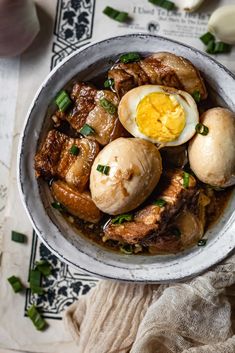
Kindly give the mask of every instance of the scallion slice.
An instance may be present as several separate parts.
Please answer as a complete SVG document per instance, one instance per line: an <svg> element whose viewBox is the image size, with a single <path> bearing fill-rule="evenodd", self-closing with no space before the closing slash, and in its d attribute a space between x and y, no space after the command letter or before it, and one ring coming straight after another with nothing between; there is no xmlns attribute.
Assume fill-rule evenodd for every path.
<svg viewBox="0 0 235 353"><path fill-rule="evenodd" d="M69 96L66 91L64 91L64 90L60 92L57 96L55 100L55 104L56 103L58 107L61 112L65 112L71 104L72 102L69 97Z"/></svg>
<svg viewBox="0 0 235 353"><path fill-rule="evenodd" d="M140 61L141 60L141 56L138 53L132 52L124 54L123 54L119 57L119 61L121 61L123 63L127 63Z"/></svg>
<svg viewBox="0 0 235 353"><path fill-rule="evenodd" d="M131 214L121 214L123 215L118 215L118 216L112 219L112 223L115 224L121 224L127 221L132 221L133 219L133 215Z"/></svg>
<svg viewBox="0 0 235 353"><path fill-rule="evenodd" d="M43 288L41 286L41 281L42 275L40 271L36 270L30 270L29 281L30 287L32 291L32 293L39 294L43 294L44 292Z"/></svg>
<svg viewBox="0 0 235 353"><path fill-rule="evenodd" d="M21 233L14 231L12 231L11 234L11 240L19 243L25 243L26 239L27 239L25 235Z"/></svg>
<svg viewBox="0 0 235 353"><path fill-rule="evenodd" d="M161 7L168 10L174 10L176 7L174 3L168 0L149 0L149 2L153 4Z"/></svg>
<svg viewBox="0 0 235 353"><path fill-rule="evenodd" d="M24 288L19 278L15 276L12 276L7 279L8 281L11 285L15 293L22 291Z"/></svg>
<svg viewBox="0 0 235 353"><path fill-rule="evenodd" d="M205 246L207 243L207 239L200 239L197 244L199 246Z"/></svg>
<svg viewBox="0 0 235 353"><path fill-rule="evenodd" d="M183 186L184 188L188 188L189 186L189 182L190 174L186 172L184 172L183 175Z"/></svg>
<svg viewBox="0 0 235 353"><path fill-rule="evenodd" d="M108 175L109 175L110 167L111 166L103 165L98 164L97 168L95 169L98 171L103 174Z"/></svg>
<svg viewBox="0 0 235 353"><path fill-rule="evenodd" d="M203 124L202 123L198 123L195 128L195 129L197 133L202 135L205 136L209 133L209 128Z"/></svg>
<svg viewBox="0 0 235 353"><path fill-rule="evenodd" d="M208 44L206 50L206 52L210 54L214 54L215 45L215 41L213 40L211 40Z"/></svg>
<svg viewBox="0 0 235 353"><path fill-rule="evenodd" d="M37 308L33 305L27 310L27 314L29 318L30 318L37 330L41 330L40 331L46 328L47 324L46 322L39 312L38 312Z"/></svg>
<svg viewBox="0 0 235 353"><path fill-rule="evenodd" d="M109 113L113 115L114 114L116 113L117 109L117 107L112 103L105 98L103 98L99 100L100 105Z"/></svg>
<svg viewBox="0 0 235 353"><path fill-rule="evenodd" d="M133 253L133 249L131 245L127 244L123 245L119 245L121 246L119 248L122 253L129 255Z"/></svg>
<svg viewBox="0 0 235 353"><path fill-rule="evenodd" d="M157 199L157 200L153 202L153 204L159 206L160 208L164 206L167 202L163 199Z"/></svg>
<svg viewBox="0 0 235 353"><path fill-rule="evenodd" d="M84 124L82 128L79 130L80 134L85 135L83 136L87 136L94 133L95 131L90 125L86 124Z"/></svg>
<svg viewBox="0 0 235 353"><path fill-rule="evenodd" d="M69 153L75 156L77 156L79 154L79 150L78 146L74 145L73 144L69 151Z"/></svg>
<svg viewBox="0 0 235 353"><path fill-rule="evenodd" d="M192 96L196 102L197 103L199 103L201 100L201 95L199 91L197 90L195 90L192 94Z"/></svg>
<svg viewBox="0 0 235 353"><path fill-rule="evenodd" d="M52 270L51 264L48 261L44 260L39 260L41 261L36 261L35 266L35 270L36 270L40 272L46 277L50 275Z"/></svg>
<svg viewBox="0 0 235 353"><path fill-rule="evenodd" d="M61 212L65 211L66 209L60 202L56 201L55 201L51 203L51 206L55 209Z"/></svg>
<svg viewBox="0 0 235 353"><path fill-rule="evenodd" d="M215 39L214 35L209 32L208 32L204 34L200 37L200 40L206 45L208 45L211 41L215 41Z"/></svg>
<svg viewBox="0 0 235 353"><path fill-rule="evenodd" d="M227 44L223 42L216 42L215 45L214 50L214 54L216 54L229 53L231 50L231 45Z"/></svg>
<svg viewBox="0 0 235 353"><path fill-rule="evenodd" d="M104 83L104 87L107 88L113 87L114 85L114 79L109 78L111 79L108 78Z"/></svg>
<svg viewBox="0 0 235 353"><path fill-rule="evenodd" d="M120 11L113 8L109 6L107 6L103 11L103 13L114 20L118 21L119 22L125 22L128 18L129 16L127 12Z"/></svg>

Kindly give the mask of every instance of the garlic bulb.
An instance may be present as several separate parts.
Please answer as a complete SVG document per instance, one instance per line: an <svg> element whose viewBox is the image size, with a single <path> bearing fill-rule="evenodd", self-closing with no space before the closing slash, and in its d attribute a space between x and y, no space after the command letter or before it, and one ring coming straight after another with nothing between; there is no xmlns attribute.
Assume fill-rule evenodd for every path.
<svg viewBox="0 0 235 353"><path fill-rule="evenodd" d="M40 28L35 6L34 2L30 0L0 0L0 56L4 57L9 56L15 56L21 54L32 42L38 33Z"/></svg>
<svg viewBox="0 0 235 353"><path fill-rule="evenodd" d="M199 8L199 7L203 2L205 0L176 0L174 1L179 8L184 10L188 12L192 12Z"/></svg>
<svg viewBox="0 0 235 353"><path fill-rule="evenodd" d="M208 30L212 33L220 40L226 43L231 44L235 44L235 5L228 5L226 6L220 7L215 11L212 14L209 20L208 25Z"/></svg>

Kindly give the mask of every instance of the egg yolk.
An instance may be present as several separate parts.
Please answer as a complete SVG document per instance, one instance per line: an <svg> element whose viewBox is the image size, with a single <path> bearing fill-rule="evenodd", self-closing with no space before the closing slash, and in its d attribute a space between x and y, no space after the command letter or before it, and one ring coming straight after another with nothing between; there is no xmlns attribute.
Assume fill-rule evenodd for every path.
<svg viewBox="0 0 235 353"><path fill-rule="evenodd" d="M186 122L185 112L183 107L179 103L176 98L172 95L160 92L155 92L147 95L138 103L137 109L136 122L141 133L160 142L169 142L177 139L183 130L185 126Z"/></svg>

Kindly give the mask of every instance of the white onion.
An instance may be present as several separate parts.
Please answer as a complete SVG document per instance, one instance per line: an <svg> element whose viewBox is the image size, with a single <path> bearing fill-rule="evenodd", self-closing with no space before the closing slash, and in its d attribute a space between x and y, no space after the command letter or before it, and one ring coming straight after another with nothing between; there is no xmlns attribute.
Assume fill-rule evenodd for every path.
<svg viewBox="0 0 235 353"><path fill-rule="evenodd" d="M220 40L227 43L231 44L235 44L235 5L228 5L226 6L220 7L215 11L212 14L209 20L208 25L208 30L212 33Z"/></svg>
<svg viewBox="0 0 235 353"><path fill-rule="evenodd" d="M199 8L199 7L203 2L205 0L175 0L175 4L181 9L182 9L188 12L192 12Z"/></svg>
<svg viewBox="0 0 235 353"><path fill-rule="evenodd" d="M0 56L4 57L9 56L15 56L21 54L32 42L38 33L40 27L38 19L34 2L30 0L0 0Z"/></svg>

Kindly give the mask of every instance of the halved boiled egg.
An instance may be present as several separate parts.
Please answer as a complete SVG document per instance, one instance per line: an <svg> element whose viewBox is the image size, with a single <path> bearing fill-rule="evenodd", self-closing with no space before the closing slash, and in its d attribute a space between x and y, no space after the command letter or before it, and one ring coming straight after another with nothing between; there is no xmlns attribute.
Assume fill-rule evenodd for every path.
<svg viewBox="0 0 235 353"><path fill-rule="evenodd" d="M195 127L199 121L199 115L196 103L189 93L169 87L154 85L144 85L135 88L127 92L122 98L119 104L118 112L120 121L127 131L134 136L165 146L175 146L180 145L188 141L195 133Z"/></svg>

